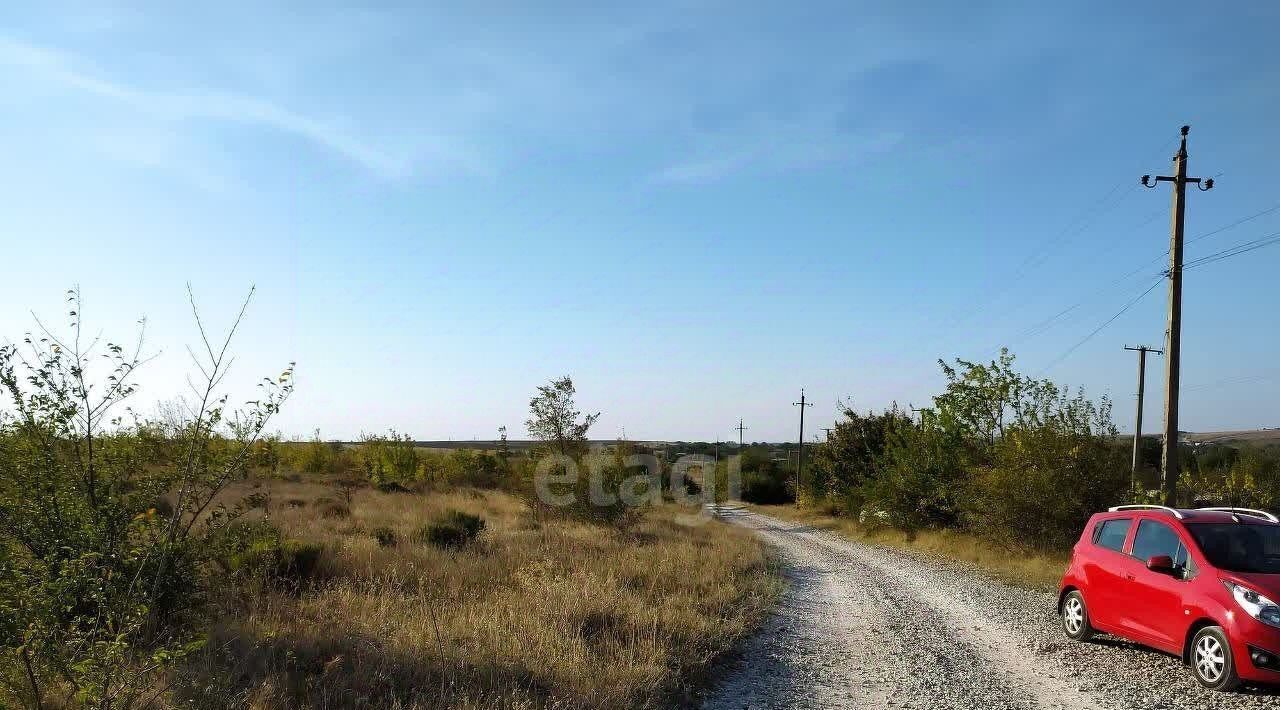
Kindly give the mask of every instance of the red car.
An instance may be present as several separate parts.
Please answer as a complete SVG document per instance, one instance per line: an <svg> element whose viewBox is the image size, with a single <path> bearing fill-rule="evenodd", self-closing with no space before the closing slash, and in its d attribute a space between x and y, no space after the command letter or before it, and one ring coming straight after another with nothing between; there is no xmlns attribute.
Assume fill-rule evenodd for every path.
<svg viewBox="0 0 1280 710"><path fill-rule="evenodd" d="M1280 518L1263 511L1235 508L1176 509L1146 505L1125 505L1092 516L1075 547L1060 587L1058 608L1066 636L1083 642L1099 631L1178 655L1188 662L1198 683L1210 689L1232 690L1244 681L1280 683L1280 606L1274 600L1280 600Z"/></svg>

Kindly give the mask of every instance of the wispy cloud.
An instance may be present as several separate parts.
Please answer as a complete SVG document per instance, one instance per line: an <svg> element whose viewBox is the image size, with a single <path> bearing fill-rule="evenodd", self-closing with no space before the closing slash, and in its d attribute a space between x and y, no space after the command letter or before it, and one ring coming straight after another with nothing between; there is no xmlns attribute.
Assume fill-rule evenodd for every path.
<svg viewBox="0 0 1280 710"><path fill-rule="evenodd" d="M702 138L689 158L676 161L658 170L652 177L653 182L677 184L707 184L745 173L773 173L812 169L829 164L855 162L893 150L905 140L905 134L898 132L883 132L866 135L848 133L827 125L825 121L798 120L746 126Z"/></svg>
<svg viewBox="0 0 1280 710"><path fill-rule="evenodd" d="M368 142L335 121L326 121L253 96L221 91L162 91L146 89L110 79L86 67L86 63L67 53L0 37L0 63L46 86L58 87L123 105L152 119L176 124L191 121L208 121L254 125L292 135L332 152L385 179L404 178L413 172L418 153L385 150ZM483 166L443 140L418 146L418 150L468 172L483 172Z"/></svg>

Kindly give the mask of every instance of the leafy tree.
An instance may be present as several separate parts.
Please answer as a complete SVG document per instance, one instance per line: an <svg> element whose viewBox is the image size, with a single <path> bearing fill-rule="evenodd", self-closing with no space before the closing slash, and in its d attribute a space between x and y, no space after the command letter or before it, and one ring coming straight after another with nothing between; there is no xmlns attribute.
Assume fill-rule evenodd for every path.
<svg viewBox="0 0 1280 710"><path fill-rule="evenodd" d="M411 436L391 430L386 435L370 434L366 433L361 435L361 444L357 451L357 458L364 477L374 484L390 481L403 482L413 480L417 475L421 466L421 458Z"/></svg>
<svg viewBox="0 0 1280 710"><path fill-rule="evenodd" d="M526 423L527 430L532 437L543 442L546 448L552 452L578 459L588 451L587 432L599 418L600 413L582 415L576 408L574 397L577 391L568 375L538 387L538 393L529 401L530 416Z"/></svg>
<svg viewBox="0 0 1280 710"><path fill-rule="evenodd" d="M835 504L847 511L857 514L865 503L865 487L876 478L892 431L897 427L910 425L910 418L895 405L884 412L861 414L848 405L842 405L839 419L829 433L827 440L815 447L812 465L806 484L812 486L809 495L814 500Z"/></svg>
<svg viewBox="0 0 1280 710"><path fill-rule="evenodd" d="M507 427L503 425L498 428L499 436L497 454L504 463L508 461L511 456L508 439Z"/></svg>
<svg viewBox="0 0 1280 710"><path fill-rule="evenodd" d="M954 525L959 519L959 503L967 475L970 447L964 439L965 428L945 408L941 413L925 415L919 425L898 418L887 428L884 454L879 458L878 475L865 483L863 493L867 501L864 518L883 515L892 525L909 532L925 527Z"/></svg>
<svg viewBox="0 0 1280 710"><path fill-rule="evenodd" d="M999 358L985 365L957 358L955 367L938 360L947 381L946 390L934 400L939 411L945 410L958 426L977 444L990 448L1005 432L1007 420L1023 415L1020 405L1023 389L1030 382L1013 369L1014 356L1002 347Z"/></svg>
<svg viewBox="0 0 1280 710"><path fill-rule="evenodd" d="M134 348L82 339L79 293L70 291L70 334L61 337L42 325L16 345L0 346L0 388L9 400L10 414L0 419L0 617L0 704L39 707L74 703L103 708L126 708L148 703L154 673L200 645L189 624L201 605L206 541L246 509L220 502L217 495L234 479L243 478L265 427L293 390L292 367L260 384L260 396L234 412L218 389L230 362L229 345L248 305L248 298L221 344L210 341L191 298L203 346L192 353L196 368L195 400L183 403L181 414L160 422L126 422L124 404L135 392L132 375L143 363L141 330Z"/></svg>
<svg viewBox="0 0 1280 710"><path fill-rule="evenodd" d="M1115 443L1116 429L1111 419L1111 405L1107 397L1093 403L1078 391L1074 396L1048 382L1023 382L1022 415L993 446L990 465L976 467L966 505L967 524L989 538L1011 545L1029 546L1044 551L1065 550L1073 544L1090 515L1125 499L1130 477L1126 451Z"/></svg>

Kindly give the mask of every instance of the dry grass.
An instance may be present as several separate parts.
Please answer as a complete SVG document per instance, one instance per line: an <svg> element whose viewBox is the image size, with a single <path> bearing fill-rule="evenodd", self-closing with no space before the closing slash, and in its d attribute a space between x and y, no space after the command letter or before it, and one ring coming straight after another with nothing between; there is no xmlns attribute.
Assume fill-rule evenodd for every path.
<svg viewBox="0 0 1280 710"><path fill-rule="evenodd" d="M658 507L626 531L556 520L537 527L520 501L498 492L463 491L420 495L358 491L349 518L322 518L313 501L334 494L322 486L306 483L274 483L270 517L288 536L325 544L324 582L302 594L270 593L224 600L225 615L213 630L207 650L189 664L177 694L196 707L587 708L666 707L684 702L708 663L754 627L773 602L781 584L760 543L747 532L713 522L688 525L688 508ZM488 525L476 543L455 552L410 542L411 531L450 507L483 516ZM394 529L400 544L382 548L371 532L380 527Z"/></svg>
<svg viewBox="0 0 1280 710"><path fill-rule="evenodd" d="M999 547L974 536L947 530L935 531L919 531L913 536L898 530L885 528L870 530L850 519L828 515L821 512L789 505L768 506L748 505L753 510L779 518L799 522L821 529L832 531L858 541L957 560L970 564L989 576L1020 587L1039 590L1056 589L1068 564L1065 556L1049 556Z"/></svg>

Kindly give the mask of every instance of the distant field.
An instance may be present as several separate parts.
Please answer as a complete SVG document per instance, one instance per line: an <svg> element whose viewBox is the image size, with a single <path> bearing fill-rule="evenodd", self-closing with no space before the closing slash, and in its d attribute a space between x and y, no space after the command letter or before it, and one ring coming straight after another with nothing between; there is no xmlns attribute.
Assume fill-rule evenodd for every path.
<svg viewBox="0 0 1280 710"><path fill-rule="evenodd" d="M1280 428L1267 429L1210 432L1188 433L1183 435L1186 440L1195 443L1228 443L1232 442L1265 443L1280 443Z"/></svg>
<svg viewBox="0 0 1280 710"><path fill-rule="evenodd" d="M1271 429L1237 430L1207 432L1182 432L1181 437L1182 441L1199 444L1209 443L1228 444L1259 444L1280 443L1280 427ZM1117 441L1127 443L1132 442L1132 435L1121 435L1116 438ZM1160 438L1158 434L1146 433L1143 438L1152 440Z"/></svg>

